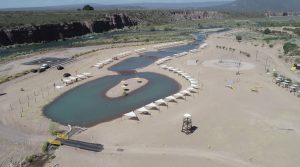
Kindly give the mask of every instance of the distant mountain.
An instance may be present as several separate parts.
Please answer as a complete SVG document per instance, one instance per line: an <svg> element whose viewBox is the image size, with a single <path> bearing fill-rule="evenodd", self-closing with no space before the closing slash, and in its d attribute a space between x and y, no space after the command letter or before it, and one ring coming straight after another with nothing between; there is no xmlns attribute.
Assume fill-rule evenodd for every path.
<svg viewBox="0 0 300 167"><path fill-rule="evenodd" d="M236 0L234 2L216 7L215 9L229 10L244 11L282 11L300 11L300 0Z"/></svg>
<svg viewBox="0 0 300 167"><path fill-rule="evenodd" d="M190 9L201 8L217 6L225 5L230 3L234 0L227 0L225 1L219 1L201 2L197 2L177 3L140 3L120 4L113 5L93 4L89 4L92 6L96 9L99 10L121 9L126 9L131 10L138 9L136 10L167 9ZM40 7L36 7L18 8L14 8L0 9L2 11L39 11L60 10L73 10L80 9L86 4L75 4L73 5L54 6Z"/></svg>
<svg viewBox="0 0 300 167"><path fill-rule="evenodd" d="M198 8L209 7L218 6L228 4L232 2L232 0L227 0L229 1L220 1L202 2L196 2L178 3L138 3L127 5L120 5L123 6L131 6L140 7L144 9L186 9L190 8L194 9Z"/></svg>

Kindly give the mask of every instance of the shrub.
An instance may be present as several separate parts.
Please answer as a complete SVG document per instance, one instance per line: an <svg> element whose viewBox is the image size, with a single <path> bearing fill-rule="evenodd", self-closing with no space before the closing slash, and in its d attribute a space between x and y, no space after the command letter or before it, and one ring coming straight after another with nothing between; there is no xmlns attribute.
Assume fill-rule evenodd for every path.
<svg viewBox="0 0 300 167"><path fill-rule="evenodd" d="M57 124L56 123L52 123L49 125L49 129L48 129L51 134L55 136L55 134L56 136L59 130L59 128Z"/></svg>
<svg viewBox="0 0 300 167"><path fill-rule="evenodd" d="M300 58L296 58L295 61L296 64L300 64Z"/></svg>
<svg viewBox="0 0 300 167"><path fill-rule="evenodd" d="M174 30L173 27L164 27L164 31L170 31Z"/></svg>
<svg viewBox="0 0 300 167"><path fill-rule="evenodd" d="M288 42L284 44L283 49L285 54L287 54L292 51L296 50L298 47L299 46L293 43Z"/></svg>
<svg viewBox="0 0 300 167"><path fill-rule="evenodd" d="M285 63L288 63L289 59L287 57L284 59Z"/></svg>
<svg viewBox="0 0 300 167"><path fill-rule="evenodd" d="M156 31L156 28L155 27L151 27L150 30L151 31Z"/></svg>
<svg viewBox="0 0 300 167"><path fill-rule="evenodd" d="M242 40L242 36L238 35L236 36L236 40L241 41Z"/></svg>
<svg viewBox="0 0 300 167"><path fill-rule="evenodd" d="M42 150L44 153L48 151L49 142L48 144L48 142L44 142L42 146Z"/></svg>
<svg viewBox="0 0 300 167"><path fill-rule="evenodd" d="M270 44L269 47L272 48L275 46L272 44Z"/></svg>
<svg viewBox="0 0 300 167"><path fill-rule="evenodd" d="M262 32L265 34L270 34L271 32L272 31L268 28L267 28Z"/></svg>
<svg viewBox="0 0 300 167"><path fill-rule="evenodd" d="M31 156L27 156L25 159L25 162L29 163L29 164L33 162L36 157L36 155L29 155Z"/></svg>

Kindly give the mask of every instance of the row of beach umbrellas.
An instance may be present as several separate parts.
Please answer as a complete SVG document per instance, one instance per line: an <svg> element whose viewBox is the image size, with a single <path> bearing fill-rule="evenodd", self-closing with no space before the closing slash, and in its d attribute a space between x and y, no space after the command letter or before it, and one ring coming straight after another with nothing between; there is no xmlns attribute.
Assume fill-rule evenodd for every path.
<svg viewBox="0 0 300 167"><path fill-rule="evenodd" d="M189 54L190 53L194 53L198 52L198 49L193 49L187 52L185 52L174 54L175 57L181 57Z"/></svg>
<svg viewBox="0 0 300 167"><path fill-rule="evenodd" d="M119 58L123 58L128 56L132 54L134 52L130 51L127 51L125 52L120 53L116 56Z"/></svg>
<svg viewBox="0 0 300 167"><path fill-rule="evenodd" d="M204 44L200 45L200 49L203 49L207 47L209 45L206 43L202 43Z"/></svg>
<svg viewBox="0 0 300 167"><path fill-rule="evenodd" d="M178 41L180 42L176 42L166 43L160 44L153 46L153 48L158 49L167 48L165 47L170 47L182 44L184 44L184 42L182 41Z"/></svg>
<svg viewBox="0 0 300 167"><path fill-rule="evenodd" d="M69 85L74 83L78 81L80 81L86 79L93 76L92 75L91 73L84 72L86 73L79 74L74 76L71 76L67 78L63 78L62 81L65 85Z"/></svg>
<svg viewBox="0 0 300 167"><path fill-rule="evenodd" d="M167 61L171 60L172 58L169 56L162 58L156 61L155 63L158 65L160 65L166 62Z"/></svg>
<svg viewBox="0 0 300 167"><path fill-rule="evenodd" d="M189 52L184 52L180 53L174 54L175 57L181 57L189 54L187 53Z"/></svg>
<svg viewBox="0 0 300 167"><path fill-rule="evenodd" d="M185 99L187 95L188 96L192 96L192 93L196 93L199 91L196 89L200 89L200 87L198 85L198 81L193 78L187 73L179 69L165 65L163 65L159 66L163 69L176 73L184 78L190 82L190 87L189 87L186 89L172 95L166 97L162 99L157 100L142 107L130 112L126 114L123 115L130 118L137 118L137 114L135 113L150 115L150 110L159 110L159 107L162 106L168 106L168 103L171 102L176 102L181 99Z"/></svg>
<svg viewBox="0 0 300 167"><path fill-rule="evenodd" d="M99 68L99 69L104 67L104 66L109 64L113 62L113 60L114 59L111 58L98 62L94 65L92 66L98 68Z"/></svg>
<svg viewBox="0 0 300 167"><path fill-rule="evenodd" d="M146 51L146 48L140 48L142 49L137 49L133 51L138 54L142 53Z"/></svg>
<svg viewBox="0 0 300 167"><path fill-rule="evenodd" d="M134 53L135 53L139 54L145 52L146 50L146 48L139 48L141 49L137 49L133 51L128 51L121 53L120 53L115 57L118 58L123 58L128 56ZM112 63L114 59L111 58L98 62L94 65L92 66L98 68L99 68L99 69L104 67L104 66L109 64Z"/></svg>

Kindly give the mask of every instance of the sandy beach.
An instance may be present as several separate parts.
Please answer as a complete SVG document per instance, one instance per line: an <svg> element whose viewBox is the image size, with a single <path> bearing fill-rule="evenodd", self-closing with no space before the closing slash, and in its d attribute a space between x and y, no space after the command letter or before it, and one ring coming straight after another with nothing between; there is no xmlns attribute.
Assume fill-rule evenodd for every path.
<svg viewBox="0 0 300 167"><path fill-rule="evenodd" d="M177 103L169 102L167 107L160 107L160 111L151 109L151 116L137 114L140 121L130 120L124 117L96 125L79 134L75 135L71 139L103 144L104 150L98 153L62 146L55 152L56 158L45 166L59 165L65 167L103 166L107 167L152 166L178 167L185 166L234 167L268 167L297 166L300 162L299 156L300 142L300 127L299 98L273 83L271 74L265 74L265 58L270 57L269 69L274 69L296 81L300 80L299 75L290 72L286 65L278 59L278 49L281 45L276 45L272 48L255 47L248 42L237 42L232 34L237 30L210 35L206 41L208 47L178 58L173 58L165 64L181 70L193 76L199 83L201 89L182 100L178 99ZM42 111L43 106L47 104L63 93L79 85L104 76L117 73L107 70L108 67L121 61L121 59L101 69L93 68L95 62L111 58L120 53L141 48L141 46L130 46L122 48L105 49L80 57L72 63L65 65L65 70L61 71L52 69L42 74L32 74L0 85L1 90L8 94L0 97L1 106L0 135L0 162L8 161L12 157L21 157L41 151L41 144L51 138L48 128L51 121L43 116ZM240 60L253 68L240 69L240 75L236 75L236 71L221 67L217 68L205 65L207 62L218 59L227 60ZM140 72L155 72L171 77L180 83L183 90L190 86L189 82L179 75L163 69L155 63L144 68L136 70ZM54 88L53 84L60 85L63 73L80 74L86 72L92 73L93 77L59 89ZM189 136L181 132L182 121L184 113L190 113L192 117L192 124L198 128ZM219 45L235 48L237 52L224 51L215 47ZM245 51L251 54L251 58L240 54L239 50ZM148 50L154 50L152 45L143 45ZM189 60L197 60L195 65L189 65ZM257 92L250 91L253 87L258 88ZM252 56L259 50L259 57ZM225 86L230 82L232 90ZM21 87L25 91L20 91ZM134 54L130 56L138 56Z"/></svg>

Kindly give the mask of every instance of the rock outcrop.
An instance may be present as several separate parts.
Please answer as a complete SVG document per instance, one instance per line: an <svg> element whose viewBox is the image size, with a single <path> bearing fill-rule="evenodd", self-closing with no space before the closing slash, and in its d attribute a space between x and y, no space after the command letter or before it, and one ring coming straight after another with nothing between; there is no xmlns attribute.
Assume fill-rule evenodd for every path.
<svg viewBox="0 0 300 167"><path fill-rule="evenodd" d="M29 43L48 42L57 40L62 39L85 35L91 33L99 33L115 29L121 29L127 27L133 26L137 24L137 22L131 19L127 15L121 14L115 14L115 15L108 17L103 20L94 21L74 22L68 23L52 24L40 25L36 26L32 25L28 26L18 27L10 29L0 29L0 46L3 46L17 44Z"/></svg>

